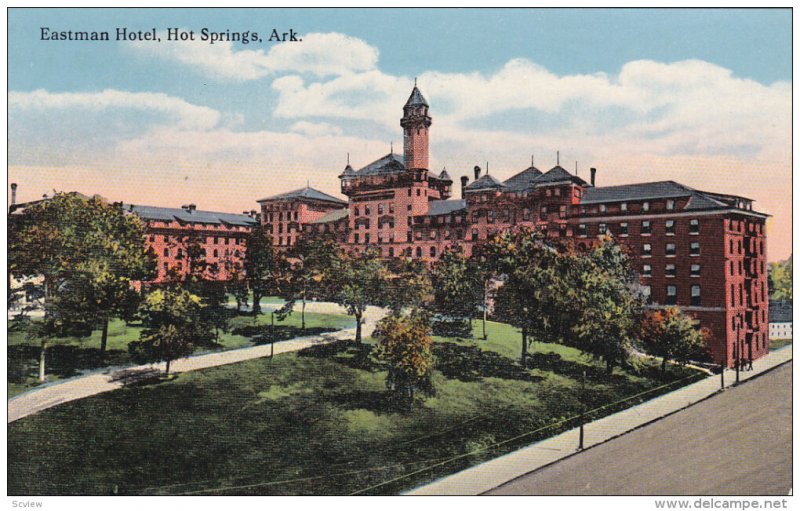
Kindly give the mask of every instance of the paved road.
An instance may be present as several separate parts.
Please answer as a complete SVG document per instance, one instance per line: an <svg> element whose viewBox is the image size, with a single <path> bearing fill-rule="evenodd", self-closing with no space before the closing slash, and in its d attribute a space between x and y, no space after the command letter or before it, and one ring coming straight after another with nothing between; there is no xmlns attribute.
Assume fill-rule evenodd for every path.
<svg viewBox="0 0 800 511"><path fill-rule="evenodd" d="M494 495L788 495L792 484L792 364L786 364L774 370L661 420L527 475L511 481L489 492Z"/></svg>
<svg viewBox="0 0 800 511"><path fill-rule="evenodd" d="M103 371L73 378L32 390L8 400L8 423L57 405L120 388L137 376L165 370L165 363L119 368L109 368ZM194 356L173 361L170 368L171 373L179 373L214 367L273 355L273 347L269 345L251 347ZM301 337L274 344L274 354L297 351L313 345L354 337L355 328L320 335ZM363 318L362 335L366 337L372 334L378 320L385 314L385 310L377 307L368 307ZM307 304L306 311L333 314L346 314L345 309L335 304L315 302ZM276 304L262 304L262 309L276 308Z"/></svg>

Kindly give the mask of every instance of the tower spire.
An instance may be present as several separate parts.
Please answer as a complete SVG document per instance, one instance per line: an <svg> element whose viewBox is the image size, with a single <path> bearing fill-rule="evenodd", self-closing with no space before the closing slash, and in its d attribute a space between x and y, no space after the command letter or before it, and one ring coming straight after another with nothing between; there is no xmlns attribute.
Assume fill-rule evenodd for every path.
<svg viewBox="0 0 800 511"><path fill-rule="evenodd" d="M347 165L350 165L350 154L351 153L347 152Z"/></svg>

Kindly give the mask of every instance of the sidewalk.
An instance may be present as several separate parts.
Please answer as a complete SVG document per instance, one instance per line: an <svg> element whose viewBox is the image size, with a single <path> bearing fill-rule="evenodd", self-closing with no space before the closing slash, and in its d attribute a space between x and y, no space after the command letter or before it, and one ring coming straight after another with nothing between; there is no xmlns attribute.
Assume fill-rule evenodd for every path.
<svg viewBox="0 0 800 511"><path fill-rule="evenodd" d="M27 416L57 405L121 388L131 379L137 375L151 375L165 370L165 363L158 363L129 367L121 367L107 368L99 372L67 379L53 384L37 388L9 399L7 421L10 423ZM172 361L170 370L173 374L203 369L255 359L288 352L298 351L311 346L355 337L355 327L315 336L300 337L276 343L193 356ZM370 335L384 311L376 307L369 307L364 315L364 323L362 327L362 334L365 338ZM320 312L332 314L345 314L344 309L336 304L326 303L307 303L306 312ZM266 304L261 307L267 309L278 307L273 304Z"/></svg>
<svg viewBox="0 0 800 511"><path fill-rule="evenodd" d="M412 490L405 494L412 495L477 495L498 487L502 484L574 454L579 443L579 429L575 428L556 436ZM584 428L584 444L587 449L696 403L720 391L720 375L716 374L670 393L588 424ZM745 381L786 362L792 360L792 346L790 345L753 362L753 371L740 372L740 381ZM726 369L724 377L726 388L735 383L735 371Z"/></svg>

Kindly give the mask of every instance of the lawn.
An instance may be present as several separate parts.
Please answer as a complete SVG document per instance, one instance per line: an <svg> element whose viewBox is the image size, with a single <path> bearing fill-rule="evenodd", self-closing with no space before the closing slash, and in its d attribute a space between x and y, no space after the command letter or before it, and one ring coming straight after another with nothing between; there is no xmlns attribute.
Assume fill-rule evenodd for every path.
<svg viewBox="0 0 800 511"><path fill-rule="evenodd" d="M587 371L585 402L592 409L652 389L656 391L623 403L627 407L703 377L686 369L672 368L664 380L655 366L643 362L609 375L574 349L546 343L534 344L531 369L518 364L519 333L507 325L489 323L489 341L436 338L435 395L411 410L398 410L387 396L384 371L371 358L372 343L357 346L344 342L311 348L303 351L184 374L171 381L131 387L58 406L8 425L8 495L77 494L121 494L134 495L199 494L204 495L395 494L575 426L581 403L580 373ZM593 418L619 410L620 404L596 412Z"/></svg>
<svg viewBox="0 0 800 511"><path fill-rule="evenodd" d="M769 344L769 348L771 352L776 350L792 344L792 337L787 339L770 339Z"/></svg>
<svg viewBox="0 0 800 511"><path fill-rule="evenodd" d="M110 366L121 366L135 364L128 352L128 343L139 339L141 326L128 324L116 318L109 325L106 355L102 360L99 356L101 331L96 330L87 338L64 338L55 340L48 348L46 362L47 375L50 382L79 375L83 372ZM355 326L355 320L348 316L306 312L306 331L300 330L301 318L298 311L281 321L275 317L275 330L271 330L271 316L266 309L263 314L255 318L251 316L238 316L231 319L229 332L220 332L217 346L197 349L195 353L200 353L254 346L253 335L264 334L268 339L283 340L303 335L311 335ZM40 346L37 341L28 339L24 331L16 329L13 322L9 322L8 341L8 398L38 386L38 365Z"/></svg>

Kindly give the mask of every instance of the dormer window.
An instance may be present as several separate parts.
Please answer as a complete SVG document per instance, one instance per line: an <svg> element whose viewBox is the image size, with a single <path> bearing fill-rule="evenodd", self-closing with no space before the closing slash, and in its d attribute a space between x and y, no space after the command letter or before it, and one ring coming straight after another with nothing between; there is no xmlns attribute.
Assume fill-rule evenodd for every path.
<svg viewBox="0 0 800 511"><path fill-rule="evenodd" d="M650 207L650 203L648 202L643 202L642 205L642 211L649 211Z"/></svg>

